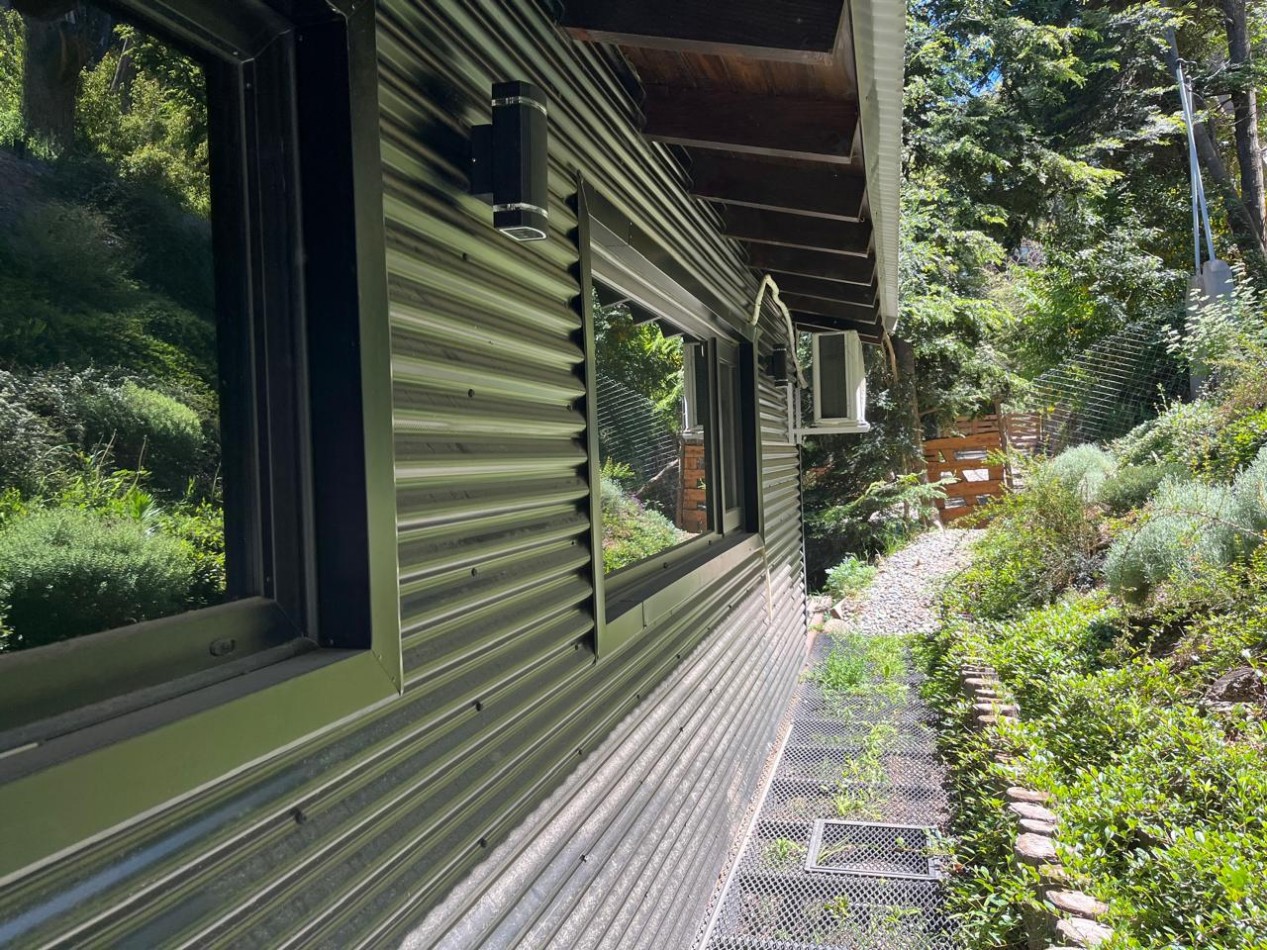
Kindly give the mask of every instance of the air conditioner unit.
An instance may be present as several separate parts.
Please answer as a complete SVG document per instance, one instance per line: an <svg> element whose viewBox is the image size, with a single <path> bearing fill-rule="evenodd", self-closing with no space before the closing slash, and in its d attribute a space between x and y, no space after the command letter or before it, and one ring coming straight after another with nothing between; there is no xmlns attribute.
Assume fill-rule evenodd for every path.
<svg viewBox="0 0 1267 950"><path fill-rule="evenodd" d="M812 337L812 390L814 419L813 430L829 433L867 432L871 428L866 420L866 387L863 345L857 331L815 333Z"/></svg>

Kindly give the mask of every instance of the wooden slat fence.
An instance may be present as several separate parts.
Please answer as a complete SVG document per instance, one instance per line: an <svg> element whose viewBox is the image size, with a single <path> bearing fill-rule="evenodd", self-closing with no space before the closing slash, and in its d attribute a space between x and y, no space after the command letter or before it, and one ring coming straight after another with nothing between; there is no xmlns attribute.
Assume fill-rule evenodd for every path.
<svg viewBox="0 0 1267 950"><path fill-rule="evenodd" d="M948 523L972 513L1001 494L1011 482L1012 474L1006 465L990 463L989 455L1005 449L1033 452L1042 445L1043 419L1040 414L995 414L957 421L954 428L960 433L955 436L926 440L922 443L928 480L935 481L950 476L959 480L946 487L946 498L938 503L943 521Z"/></svg>

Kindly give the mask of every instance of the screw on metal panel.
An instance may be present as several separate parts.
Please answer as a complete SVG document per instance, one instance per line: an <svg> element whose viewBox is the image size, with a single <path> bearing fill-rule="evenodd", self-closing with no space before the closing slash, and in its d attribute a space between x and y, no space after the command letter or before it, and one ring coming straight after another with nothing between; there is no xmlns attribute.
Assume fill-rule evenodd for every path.
<svg viewBox="0 0 1267 950"><path fill-rule="evenodd" d="M235 651L236 647L236 640L233 638L220 638L210 642L209 647L209 651L212 656L218 657L227 655Z"/></svg>

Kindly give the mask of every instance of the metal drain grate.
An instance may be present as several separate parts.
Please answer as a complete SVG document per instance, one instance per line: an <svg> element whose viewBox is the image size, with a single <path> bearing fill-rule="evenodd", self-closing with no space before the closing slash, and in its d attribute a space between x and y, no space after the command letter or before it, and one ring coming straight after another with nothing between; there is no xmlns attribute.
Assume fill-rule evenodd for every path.
<svg viewBox="0 0 1267 950"><path fill-rule="evenodd" d="M805 865L806 871L914 880L937 880L941 879L941 857L945 849L935 829L921 826L818 819L814 824Z"/></svg>
<svg viewBox="0 0 1267 950"><path fill-rule="evenodd" d="M949 950L953 945L943 902L942 828L949 822L943 770L937 757L935 718L918 697L918 678L907 663L895 669L891 650L883 671L869 665L865 676L851 690L823 691L808 674L797 687L793 703L792 725L755 823L720 900L704 946L711 950L800 950L829 947L857 950ZM820 636L811 663L820 664L841 642Z"/></svg>

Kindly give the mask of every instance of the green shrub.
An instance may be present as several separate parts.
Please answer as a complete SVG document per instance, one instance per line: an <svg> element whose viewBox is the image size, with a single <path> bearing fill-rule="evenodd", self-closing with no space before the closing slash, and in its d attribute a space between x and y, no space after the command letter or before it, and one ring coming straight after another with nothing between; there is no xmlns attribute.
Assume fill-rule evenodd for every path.
<svg viewBox="0 0 1267 950"><path fill-rule="evenodd" d="M170 615L187 609L196 567L187 546L172 538L152 532L141 522L77 508L36 510L7 524L0 533L0 605L8 631L2 648L9 650L28 648L144 620Z"/></svg>
<svg viewBox="0 0 1267 950"><path fill-rule="evenodd" d="M853 556L849 556L827 571L827 590L839 600L861 592L870 584L877 572L877 567Z"/></svg>
<svg viewBox="0 0 1267 950"><path fill-rule="evenodd" d="M1068 488L1076 493L1086 504L1095 501L1101 486L1116 468L1116 461L1107 451L1093 444L1083 444L1067 449L1046 463L1045 470L1048 475L1059 480Z"/></svg>
<svg viewBox="0 0 1267 950"><path fill-rule="evenodd" d="M25 380L10 373L0 371L0 490L15 489L28 496L38 491L45 478L64 457L63 440L48 419L33 410L27 402Z"/></svg>
<svg viewBox="0 0 1267 950"><path fill-rule="evenodd" d="M1082 708L1073 720L1051 719L1048 729L1099 722L1111 749L1094 762L1078 751L1081 766L1048 786L1059 796L1067 867L1076 875L1093 880L1096 895L1110 903L1124 947L1175 945L1172 938L1183 935L1185 946L1258 949L1267 941L1267 841L1262 818L1267 811L1267 785L1262 748L1267 732L1261 723L1245 723L1240 737L1229 738L1222 725L1185 704L1163 705L1130 691L1129 670L1125 676L1087 684ZM1100 717L1096 706L1103 698L1133 718L1134 727L1128 734ZM1059 749L1045 750L1052 763L1060 757Z"/></svg>
<svg viewBox="0 0 1267 950"><path fill-rule="evenodd" d="M0 148L8 148L24 138L24 123L22 117L23 66L25 32L21 17L17 10L0 9Z"/></svg>
<svg viewBox="0 0 1267 950"><path fill-rule="evenodd" d="M204 439L201 421L194 410L167 395L126 380L118 386L108 386L87 394L76 408L83 424L85 446L109 445L116 463L129 468L144 468L153 473L155 484L169 491L180 492L200 471Z"/></svg>
<svg viewBox="0 0 1267 950"><path fill-rule="evenodd" d="M641 561L673 546L690 537L661 514L645 507L634 497L624 492L616 482L603 479L601 485L604 571L609 573Z"/></svg>
<svg viewBox="0 0 1267 950"><path fill-rule="evenodd" d="M29 206L14 224L7 238L7 252L17 270L43 289L54 303L74 306L107 307L116 304L131 287L129 279L133 258L124 240L103 214L87 206L67 201L54 200Z"/></svg>
<svg viewBox="0 0 1267 950"><path fill-rule="evenodd" d="M158 531L184 544L192 560L192 578L187 599L188 610L222 602L225 596L226 584L224 523L222 501L217 497L199 503L193 507L183 507L168 511L159 511L155 520Z"/></svg>
<svg viewBox="0 0 1267 950"><path fill-rule="evenodd" d="M1235 496L1232 490L1224 486L1170 479L1160 485L1144 517L1136 527L1115 539L1109 551L1105 566L1105 575L1111 590L1129 601L1142 601L1157 584L1172 578L1191 576L1203 568L1228 564L1248 545L1249 533L1236 523Z"/></svg>
<svg viewBox="0 0 1267 950"><path fill-rule="evenodd" d="M941 601L948 612L986 619L1003 619L1027 608L1050 603L1072 584L1091 584L1097 568L1096 553L1100 536L1079 494L1060 479L1051 476L1039 466L1026 474L1026 490L1006 494L991 506L992 518L984 536L975 546L972 564L949 583Z"/></svg>
<svg viewBox="0 0 1267 950"><path fill-rule="evenodd" d="M1246 412L1236 407L1220 407L1217 425L1207 437L1194 444L1192 467L1195 472L1205 479L1225 482L1233 480L1239 471L1252 461L1267 442L1267 407Z"/></svg>
<svg viewBox="0 0 1267 950"><path fill-rule="evenodd" d="M1255 459L1239 474L1234 483L1235 501L1235 521L1246 528L1260 533L1267 532L1267 448L1260 450Z"/></svg>
<svg viewBox="0 0 1267 950"><path fill-rule="evenodd" d="M1098 490L1096 501L1112 514L1121 515L1129 511L1143 507L1164 479L1182 477L1187 471L1175 463L1150 463L1140 465L1122 465L1103 481Z"/></svg>
<svg viewBox="0 0 1267 950"><path fill-rule="evenodd" d="M1216 425L1217 407L1208 400L1173 404L1154 420L1143 423L1109 446L1122 465L1139 465L1160 462L1190 463L1190 452L1194 443L1214 431Z"/></svg>

